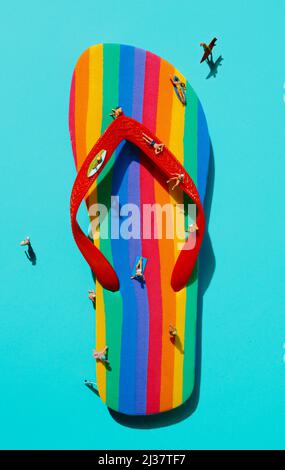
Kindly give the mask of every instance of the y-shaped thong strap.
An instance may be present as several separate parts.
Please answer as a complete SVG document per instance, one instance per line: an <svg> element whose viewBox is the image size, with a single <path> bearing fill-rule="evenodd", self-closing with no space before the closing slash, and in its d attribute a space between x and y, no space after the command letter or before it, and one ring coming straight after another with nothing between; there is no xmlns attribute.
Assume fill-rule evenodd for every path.
<svg viewBox="0 0 285 470"><path fill-rule="evenodd" d="M162 143L149 129L137 121L122 114L111 123L95 144L87 156L78 173L72 189L70 204L71 225L74 238L82 254L102 286L111 291L118 291L120 286L118 277L113 267L98 248L93 244L80 228L76 218L79 207L85 196L122 140L126 140L137 146L168 179L176 173L185 175L179 186L192 200L197 205L196 222L199 229L196 233L190 233L177 259L172 273L171 284L174 291L179 291L187 284L196 262L200 249L205 229L205 218L203 209L196 186L187 172L166 146L160 154L156 155L154 149L143 138L143 133L146 134L158 144ZM105 159L94 173L89 171L95 156L105 149Z"/></svg>

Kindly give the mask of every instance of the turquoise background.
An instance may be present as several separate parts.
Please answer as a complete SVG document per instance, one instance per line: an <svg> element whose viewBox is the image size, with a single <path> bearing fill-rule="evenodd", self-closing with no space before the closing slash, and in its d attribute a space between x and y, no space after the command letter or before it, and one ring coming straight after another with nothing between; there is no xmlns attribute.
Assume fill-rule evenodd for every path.
<svg viewBox="0 0 285 470"><path fill-rule="evenodd" d="M1 285L0 362L0 446L4 449L148 449L195 449L284 448L285 364L283 360L285 338L284 291L284 213L282 192L285 166L284 149L284 30L285 0L194 1L190 0L85 1L55 0L47 2L29 1L2 2L0 26L1 70L0 75L1 131L1 251L0 280ZM216 269L211 283L204 297L200 401L194 415L174 425L156 429L134 429L118 424L98 398L83 385L83 379L94 375L93 345L94 315L86 293L92 284L89 270L73 242L69 221L69 195L75 175L68 130L68 106L70 82L76 59L88 46L102 42L121 42L149 49L167 59L182 71L191 82L203 103L213 144L215 159L215 182L209 230L216 259ZM201 53L200 41L209 41L215 34L219 39L215 54L223 54L224 61L217 78L206 81L207 64L199 65ZM30 234L39 263L34 268L27 260L18 242Z"/></svg>

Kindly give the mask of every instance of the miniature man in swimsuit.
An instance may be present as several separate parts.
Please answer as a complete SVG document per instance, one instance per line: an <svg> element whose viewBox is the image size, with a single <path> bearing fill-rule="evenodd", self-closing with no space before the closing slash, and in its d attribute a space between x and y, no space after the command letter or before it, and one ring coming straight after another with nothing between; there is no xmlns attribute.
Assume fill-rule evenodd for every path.
<svg viewBox="0 0 285 470"><path fill-rule="evenodd" d="M156 155L160 154L163 150L164 148L164 144L159 144L155 142L152 138L143 133L143 138L149 145L153 147Z"/></svg>
<svg viewBox="0 0 285 470"><path fill-rule="evenodd" d="M185 94L186 90L186 86L184 82L180 82L182 81L175 75L174 74L173 79L171 75L170 78L170 80L172 84L176 89L179 96L180 101L185 105L186 103L186 98Z"/></svg>
<svg viewBox="0 0 285 470"><path fill-rule="evenodd" d="M93 357L97 360L99 360L104 363L109 363L108 356L108 346L105 346L105 348L103 350L99 351L94 350L93 353Z"/></svg>
<svg viewBox="0 0 285 470"><path fill-rule="evenodd" d="M199 229L196 223L192 223L194 224L189 225L187 230L185 231L191 233L198 231L196 230L200 230Z"/></svg>
<svg viewBox="0 0 285 470"><path fill-rule="evenodd" d="M174 173L172 174L173 176L166 182L169 183L171 181L175 181L175 183L171 189L173 190L176 189L177 185L178 187L180 183L184 181L184 179L185 175L182 173Z"/></svg>
<svg viewBox="0 0 285 470"><path fill-rule="evenodd" d="M171 323L169 326L169 333L171 337L173 337L177 336L177 331L176 327L174 327Z"/></svg>
<svg viewBox="0 0 285 470"><path fill-rule="evenodd" d="M112 113L108 114L114 119L115 119L120 116L123 112L123 111L122 107L118 106L120 107L112 108Z"/></svg>
<svg viewBox="0 0 285 470"><path fill-rule="evenodd" d="M136 265L136 271L134 276L131 276L131 279L135 279L140 280L144 282L145 280L142 270L143 269L142 258L141 256L137 264Z"/></svg>
<svg viewBox="0 0 285 470"><path fill-rule="evenodd" d="M96 300L96 294L94 290L89 290L88 293L88 297L94 304Z"/></svg>

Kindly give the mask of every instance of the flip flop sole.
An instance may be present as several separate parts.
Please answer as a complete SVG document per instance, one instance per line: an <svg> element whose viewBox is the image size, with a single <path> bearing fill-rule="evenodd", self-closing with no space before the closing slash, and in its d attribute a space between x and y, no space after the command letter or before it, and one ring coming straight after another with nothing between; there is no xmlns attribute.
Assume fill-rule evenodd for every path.
<svg viewBox="0 0 285 470"><path fill-rule="evenodd" d="M120 290L116 292L105 291L96 281L96 350L104 349L105 344L109 346L109 367L98 361L96 365L97 382L100 396L109 408L126 414L141 415L157 413L172 409L184 403L192 393L195 379L195 349L198 281L196 269L187 287L176 294L170 286L171 273L179 252L177 235L173 239L117 238L97 238L94 234L95 243L115 268L120 280ZM111 121L109 114L116 105L122 106L125 114L143 123L163 141L181 162L196 184L202 201L205 197L210 149L210 142L205 117L200 103L193 89L180 72L163 59L149 52L134 47L114 44L92 46L82 54L76 65L71 86L69 124L75 164L78 170L92 147ZM86 200L90 218L94 217L94 203L104 204L110 209L111 195L119 198L120 207L132 203L141 209L146 204L185 204L189 202L180 190L169 191L169 187L158 172L137 148L125 142L119 147L98 178ZM144 285L130 278L138 255L147 259ZM186 83L187 106L183 106L177 97L170 80L174 74ZM174 342L169 334L169 324L176 325L178 336ZM181 211L179 218L180 226L187 227L189 222ZM109 231L111 226L111 216L108 210ZM141 233L146 229L142 220Z"/></svg>

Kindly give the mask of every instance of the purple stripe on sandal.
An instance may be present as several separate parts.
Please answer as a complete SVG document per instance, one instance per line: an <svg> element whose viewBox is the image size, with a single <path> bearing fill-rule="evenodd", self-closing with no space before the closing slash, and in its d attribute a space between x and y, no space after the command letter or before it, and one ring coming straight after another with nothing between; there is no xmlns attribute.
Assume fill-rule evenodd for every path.
<svg viewBox="0 0 285 470"><path fill-rule="evenodd" d="M146 410L147 371L149 326L148 316L148 304L147 285L134 280L134 285L137 309L137 339L136 362L136 413L141 414L145 414ZM145 59L146 55L145 51L135 48L133 93L132 100L132 117L141 122L142 118L144 88L145 66ZM129 168L129 186L128 190L131 194L129 199L140 208L140 192L142 189L140 186L140 152L134 148L134 157ZM141 240L131 239L129 243L129 259L131 264L130 268L132 269L135 262L136 257L142 255L142 247Z"/></svg>

